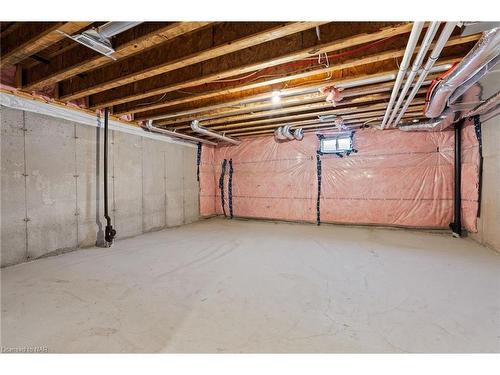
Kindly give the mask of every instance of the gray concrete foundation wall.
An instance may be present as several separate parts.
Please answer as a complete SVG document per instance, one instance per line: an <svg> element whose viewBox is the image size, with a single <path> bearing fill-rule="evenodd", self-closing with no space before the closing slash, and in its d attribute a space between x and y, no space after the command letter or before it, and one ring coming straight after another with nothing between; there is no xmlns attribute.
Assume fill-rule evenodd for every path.
<svg viewBox="0 0 500 375"><path fill-rule="evenodd" d="M481 190L481 203L480 214L477 220L478 233L472 233L471 237L481 243L500 252L500 149L500 116L496 116L488 121L483 122L481 126L482 132L482 140L483 168ZM482 80L483 98L488 98L495 94L500 88L500 69L488 74L487 78Z"/></svg>
<svg viewBox="0 0 500 375"><path fill-rule="evenodd" d="M483 244L500 252L500 116L498 116L482 124L483 156L483 167L481 197L481 206L480 215L477 220L478 233L472 234L472 238Z"/></svg>
<svg viewBox="0 0 500 375"><path fill-rule="evenodd" d="M51 253L103 244L105 227L103 197L103 129L40 114L13 109L1 106L1 265L6 266L34 259ZM192 222L198 219L199 206L198 183L196 176L196 148L188 145L160 141L118 131L110 131L109 158L109 211L117 232L117 240L147 232Z"/></svg>

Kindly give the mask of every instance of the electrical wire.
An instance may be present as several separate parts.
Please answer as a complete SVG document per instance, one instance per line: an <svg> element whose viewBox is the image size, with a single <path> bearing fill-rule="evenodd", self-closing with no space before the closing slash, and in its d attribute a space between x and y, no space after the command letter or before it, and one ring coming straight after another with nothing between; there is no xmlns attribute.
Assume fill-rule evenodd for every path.
<svg viewBox="0 0 500 375"><path fill-rule="evenodd" d="M202 85L191 87L196 90L198 88L206 92L207 85L222 83L229 83L241 81L244 81L249 78L253 77L255 78L245 83L253 82L258 79L269 77L284 77L288 75L297 73L298 71L272 75L257 75L267 70L300 65L304 65L304 62L308 62L312 60L316 60L320 66L327 68L330 67L330 59L334 59L351 55L358 52L367 50L397 37L399 37L396 35L379 40L369 44L363 45L357 48L334 54L318 53L318 57L305 58L272 67L264 68L255 71L243 77L213 81ZM164 99L167 93L164 94L164 95L155 101L137 104L138 106L142 106L159 103ZM176 90L176 92L192 95L196 95L197 92L181 90ZM321 55L325 55L326 64L321 64ZM312 81L317 82L325 81L331 78L331 72L330 77L324 80ZM309 69L316 67L314 66L308 66ZM306 71L307 69L302 69L302 71Z"/></svg>

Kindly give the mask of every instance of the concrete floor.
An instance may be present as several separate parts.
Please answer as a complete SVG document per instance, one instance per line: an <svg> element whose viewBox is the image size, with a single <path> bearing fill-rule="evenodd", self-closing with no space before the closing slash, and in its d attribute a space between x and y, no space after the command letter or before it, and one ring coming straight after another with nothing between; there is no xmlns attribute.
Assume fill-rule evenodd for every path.
<svg viewBox="0 0 500 375"><path fill-rule="evenodd" d="M449 235L400 230L308 225L235 220L230 221L217 218L119 241L111 249L91 248L2 269L2 347L45 346L49 352L500 352L500 255L467 239L453 239Z"/></svg>

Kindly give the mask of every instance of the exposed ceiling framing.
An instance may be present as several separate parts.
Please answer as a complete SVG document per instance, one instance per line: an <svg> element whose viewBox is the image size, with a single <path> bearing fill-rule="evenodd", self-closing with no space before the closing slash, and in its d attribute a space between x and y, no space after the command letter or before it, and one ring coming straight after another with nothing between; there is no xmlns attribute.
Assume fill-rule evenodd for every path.
<svg viewBox="0 0 500 375"><path fill-rule="evenodd" d="M115 61L65 37L63 33L73 35L102 24L98 22L3 22L0 26L2 83L8 71L17 70L12 85L20 93L42 92L60 102L76 101L90 110L110 108L114 116L127 116L133 122L152 120L156 126L192 135L189 123L196 118L205 127L239 137L269 134L284 123L303 127L305 131L331 128L334 124L322 121L317 116L340 115L349 126L360 126L380 122L394 82L377 79L397 72L412 27L412 23L354 22L309 22L144 22L112 38ZM470 50L481 35L460 36L458 28L448 42L436 65L452 64L460 61ZM345 89L343 93L344 99L334 106L317 90L322 87L352 83L361 79L377 82ZM421 120L425 94L431 80L437 77L437 73L430 75L404 117L408 121ZM271 103L272 92L278 90L282 100L278 103Z"/></svg>

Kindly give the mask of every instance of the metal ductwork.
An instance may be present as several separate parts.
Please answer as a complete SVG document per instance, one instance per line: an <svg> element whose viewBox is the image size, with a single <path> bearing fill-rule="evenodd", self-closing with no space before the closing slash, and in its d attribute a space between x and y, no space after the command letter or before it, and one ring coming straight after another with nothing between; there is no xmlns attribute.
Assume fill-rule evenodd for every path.
<svg viewBox="0 0 500 375"><path fill-rule="evenodd" d="M169 136L178 138L183 139L194 142L199 143L199 142L215 146L217 145L217 143L201 138L192 136L185 134L156 127L152 125L152 120L148 120L147 122L146 120L146 127L149 131L164 134Z"/></svg>
<svg viewBox="0 0 500 375"><path fill-rule="evenodd" d="M294 136L292 132L291 131L291 126L289 125L284 125L282 129L282 133L285 137L286 139L290 140L294 140Z"/></svg>
<svg viewBox="0 0 500 375"><path fill-rule="evenodd" d="M458 91L457 95L453 95L456 90L466 82L466 89L474 84L489 69L487 64L495 62L500 50L500 28L496 28L483 33L483 35L473 48L456 67L453 71L438 84L435 87L431 94L430 99L424 113L426 117L431 118L439 117L449 103L449 100L452 96L455 101L465 90ZM482 75L476 76L484 67L486 70Z"/></svg>
<svg viewBox="0 0 500 375"><path fill-rule="evenodd" d="M95 30L100 37L108 39L125 31L142 23L143 22L109 22L99 27Z"/></svg>
<svg viewBox="0 0 500 375"><path fill-rule="evenodd" d="M480 115L485 114L492 112L498 108L500 104L500 91L499 91L484 102L468 112L465 116L466 117L472 117L476 115Z"/></svg>
<svg viewBox="0 0 500 375"><path fill-rule="evenodd" d="M221 140L235 145L240 145L241 141L235 138L230 137L220 133L210 130L199 125L199 121L194 119L191 123L191 129L195 132L211 137L216 138Z"/></svg>
<svg viewBox="0 0 500 375"><path fill-rule="evenodd" d="M303 129L302 128L298 128L294 130L294 137L296 140L301 141L303 139L304 135Z"/></svg>
<svg viewBox="0 0 500 375"><path fill-rule="evenodd" d="M282 133L282 127L280 127L276 129L274 133L276 141L282 141L288 139Z"/></svg>
<svg viewBox="0 0 500 375"><path fill-rule="evenodd" d="M466 117L465 113L472 103L478 103L481 93L481 86L476 82L472 87L470 87L466 93L460 97L459 101L454 106L446 108L446 110L438 117L422 122L404 125L400 125L398 129L405 131L433 131L438 132L444 130L460 120Z"/></svg>
<svg viewBox="0 0 500 375"><path fill-rule="evenodd" d="M293 130L291 129L291 125L287 125L280 127L275 130L274 134L277 141L285 141L296 140L300 141L302 140L304 136L304 132L302 128L297 128Z"/></svg>
<svg viewBox="0 0 500 375"><path fill-rule="evenodd" d="M101 26L87 30L79 34L72 36L60 31L58 31L67 37L112 59L116 60L112 55L115 51L113 48L110 38L123 32L142 23L143 22L108 22Z"/></svg>
<svg viewBox="0 0 500 375"><path fill-rule="evenodd" d="M500 106L497 106L495 109L491 110L490 111L483 114L481 114L481 121L484 122L485 122L499 115L500 115Z"/></svg>
<svg viewBox="0 0 500 375"><path fill-rule="evenodd" d="M449 108L443 112L443 114L436 118L423 122L412 124L404 125L400 125L399 129L403 131L423 131L436 132L441 131L451 126L454 122L458 120L459 116Z"/></svg>
<svg viewBox="0 0 500 375"><path fill-rule="evenodd" d="M428 74L432 71L435 63L438 59L441 53L449 39L457 23L455 22L447 22L443 28L436 42L434 47L425 64L421 72L419 72L419 76L416 82L407 98L396 119L393 123L394 126L397 126L401 120L411 104Z"/></svg>

